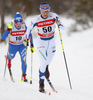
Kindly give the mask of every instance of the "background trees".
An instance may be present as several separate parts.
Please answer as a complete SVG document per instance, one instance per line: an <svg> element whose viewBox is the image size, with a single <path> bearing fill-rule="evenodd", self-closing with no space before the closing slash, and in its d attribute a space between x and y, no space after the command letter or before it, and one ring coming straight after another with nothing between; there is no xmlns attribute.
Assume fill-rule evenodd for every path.
<svg viewBox="0 0 93 100"><path fill-rule="evenodd" d="M72 16L72 18L77 22L73 25L77 27L77 25L79 25L84 29L86 29L90 27L93 27L93 0L79 0L79 2L77 3L75 3L75 7L71 16ZM75 29L75 28L74 27L74 29ZM77 31L77 30L76 29L76 31Z"/></svg>
<svg viewBox="0 0 93 100"><path fill-rule="evenodd" d="M51 7L51 10L56 13L58 14L62 14L66 16L66 17L70 17L74 19L75 21L75 25L74 25L70 28L75 31L77 30L77 25L81 25L83 29L86 29L88 27L93 26L93 0L0 0L0 5L1 25L0 24L1 32L0 32L2 36L2 32L3 34L5 24L4 23L4 15L8 15L11 14L9 15L14 16L17 11L19 11L21 13L25 14L26 16L34 14L39 14L39 6L41 2L48 2Z"/></svg>

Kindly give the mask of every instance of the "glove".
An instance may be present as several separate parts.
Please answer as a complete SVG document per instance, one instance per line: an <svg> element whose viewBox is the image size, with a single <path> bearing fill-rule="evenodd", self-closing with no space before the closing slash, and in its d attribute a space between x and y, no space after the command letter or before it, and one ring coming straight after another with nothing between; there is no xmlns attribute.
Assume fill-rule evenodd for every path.
<svg viewBox="0 0 93 100"><path fill-rule="evenodd" d="M56 17L56 22L59 27L61 24L60 20L57 18Z"/></svg>
<svg viewBox="0 0 93 100"><path fill-rule="evenodd" d="M8 26L8 30L11 30L13 26L13 25L12 21Z"/></svg>
<svg viewBox="0 0 93 100"><path fill-rule="evenodd" d="M24 39L23 43L25 46L29 46L29 44L28 39Z"/></svg>
<svg viewBox="0 0 93 100"><path fill-rule="evenodd" d="M30 49L31 53L34 53L35 51L34 45L32 43Z"/></svg>

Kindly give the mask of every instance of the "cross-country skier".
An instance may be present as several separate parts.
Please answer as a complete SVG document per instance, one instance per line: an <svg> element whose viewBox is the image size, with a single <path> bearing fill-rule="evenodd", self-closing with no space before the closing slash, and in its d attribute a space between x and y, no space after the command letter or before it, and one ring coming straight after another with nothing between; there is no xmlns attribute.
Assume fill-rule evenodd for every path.
<svg viewBox="0 0 93 100"><path fill-rule="evenodd" d="M44 3L40 4L40 12L41 14L37 16L33 19L32 20L26 32L27 38L29 38L30 31L36 26L37 26L38 32L38 36L37 40L36 49L38 53L40 60L39 78L39 91L41 92L45 92L44 85L44 81L45 77L48 78L49 78L50 72L49 74L49 70L48 68L52 60L56 50L55 41L55 36L54 38L55 30L55 23L57 20L57 26L58 24L60 28L64 30L65 29L64 26L60 20L58 15L56 13L50 12L50 7L48 3Z"/></svg>
<svg viewBox="0 0 93 100"><path fill-rule="evenodd" d="M9 38L9 51L7 57L8 64L8 68L11 68L11 58L12 60L15 56L17 52L18 51L20 55L21 59L22 67L22 72L23 76L22 74L22 80L25 82L27 82L26 76L26 72L27 66L25 59L26 53L25 55L26 49L26 47L28 43L29 42L25 40L27 39L24 39L27 28L25 24L23 22L21 14L18 12L17 12L14 17L14 24L12 23L8 25L8 27L3 34L2 37L3 40L6 39L7 36L10 35ZM30 38L31 48L31 52L34 52L35 48L34 50L32 35L30 34L28 38L29 40Z"/></svg>

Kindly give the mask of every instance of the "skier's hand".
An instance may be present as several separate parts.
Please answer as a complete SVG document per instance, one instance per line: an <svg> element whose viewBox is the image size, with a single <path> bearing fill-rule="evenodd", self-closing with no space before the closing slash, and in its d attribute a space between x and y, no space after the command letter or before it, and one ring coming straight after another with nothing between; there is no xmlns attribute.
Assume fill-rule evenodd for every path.
<svg viewBox="0 0 93 100"><path fill-rule="evenodd" d="M56 23L60 29L64 30L66 28L64 26L58 17L56 17Z"/></svg>
<svg viewBox="0 0 93 100"><path fill-rule="evenodd" d="M13 26L13 25L12 21L8 26L8 30L11 30Z"/></svg>
<svg viewBox="0 0 93 100"><path fill-rule="evenodd" d="M56 18L56 23L59 27L61 24L61 23L59 19L60 18Z"/></svg>
<svg viewBox="0 0 93 100"><path fill-rule="evenodd" d="M30 49L31 53L34 53L35 51L34 45L32 43Z"/></svg>
<svg viewBox="0 0 93 100"><path fill-rule="evenodd" d="M23 43L25 46L29 46L29 42L28 39L24 39Z"/></svg>

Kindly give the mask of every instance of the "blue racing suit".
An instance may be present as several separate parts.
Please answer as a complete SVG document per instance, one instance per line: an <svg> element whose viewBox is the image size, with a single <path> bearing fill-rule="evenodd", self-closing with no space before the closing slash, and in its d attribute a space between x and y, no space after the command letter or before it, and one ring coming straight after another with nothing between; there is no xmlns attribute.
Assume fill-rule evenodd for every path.
<svg viewBox="0 0 93 100"><path fill-rule="evenodd" d="M26 46L23 44L24 40L24 36L27 29L26 25L24 24L23 23L19 29L17 29L17 28L14 24L11 30L10 29L6 29L2 36L3 41L5 39L6 39L7 36L10 35L9 38L10 36L9 41L9 47L8 58L7 56L8 60L9 60L13 59L15 56L17 52L19 52L21 59L22 69L22 73L25 74L26 74L27 65L25 60L26 52ZM31 44L33 44L32 34L29 35L30 43ZM7 66L10 67L11 67L11 65Z"/></svg>

